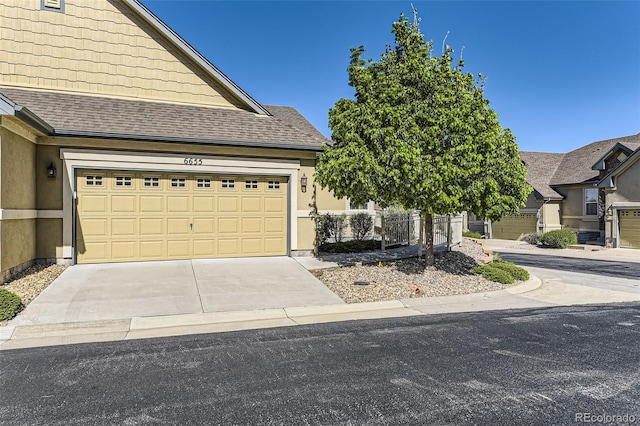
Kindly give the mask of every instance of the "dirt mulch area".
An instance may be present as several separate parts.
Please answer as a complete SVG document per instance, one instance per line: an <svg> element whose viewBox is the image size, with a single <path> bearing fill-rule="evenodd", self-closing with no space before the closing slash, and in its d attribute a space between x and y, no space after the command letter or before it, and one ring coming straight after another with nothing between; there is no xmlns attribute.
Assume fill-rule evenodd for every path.
<svg viewBox="0 0 640 426"><path fill-rule="evenodd" d="M21 299L23 304L26 306L58 277L68 266L64 265L33 265L20 273L10 281L0 285L0 287L18 295ZM1 321L0 326L6 325L9 321Z"/></svg>
<svg viewBox="0 0 640 426"><path fill-rule="evenodd" d="M489 281L470 271L472 267L482 262L486 256L481 246L471 240L463 239L462 245L446 253L435 253L435 267L425 269L423 260L415 258L385 262L380 265L364 265L312 271L316 276L330 289L348 303L352 303L395 300L416 297L446 296L500 290L520 283L505 285ZM367 285L356 285L357 281L370 283Z"/></svg>

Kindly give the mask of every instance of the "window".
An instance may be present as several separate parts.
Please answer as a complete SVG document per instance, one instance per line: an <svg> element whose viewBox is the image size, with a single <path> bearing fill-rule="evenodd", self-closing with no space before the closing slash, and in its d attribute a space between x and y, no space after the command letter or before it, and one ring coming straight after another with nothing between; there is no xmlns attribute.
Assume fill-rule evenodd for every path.
<svg viewBox="0 0 640 426"><path fill-rule="evenodd" d="M89 186L102 186L103 178L102 176L96 175L86 175L86 185Z"/></svg>
<svg viewBox="0 0 640 426"><path fill-rule="evenodd" d="M225 189L228 189L235 188L235 180L233 179L222 179L221 182L221 187Z"/></svg>
<svg viewBox="0 0 640 426"><path fill-rule="evenodd" d="M144 187L159 187L159 178L157 177L144 177Z"/></svg>
<svg viewBox="0 0 640 426"><path fill-rule="evenodd" d="M115 181L115 185L121 187L123 186L130 187L132 186L132 177L128 176L116 176Z"/></svg>
<svg viewBox="0 0 640 426"><path fill-rule="evenodd" d="M598 212L598 188L588 188L584 190L585 200L585 215L592 216L597 216Z"/></svg>
<svg viewBox="0 0 640 426"><path fill-rule="evenodd" d="M248 189L258 189L258 181L256 180L246 180L245 183L245 188Z"/></svg>
<svg viewBox="0 0 640 426"><path fill-rule="evenodd" d="M349 209L352 210L367 210L368 208L367 203L363 204L355 204L350 202L350 206Z"/></svg>
<svg viewBox="0 0 640 426"><path fill-rule="evenodd" d="M171 187L174 188L184 188L186 185L186 178L171 178Z"/></svg>
<svg viewBox="0 0 640 426"><path fill-rule="evenodd" d="M197 178L196 183L197 188L210 188L211 186L211 179L209 178Z"/></svg>
<svg viewBox="0 0 640 426"><path fill-rule="evenodd" d="M268 189L280 189L280 181L276 180L269 180L267 185Z"/></svg>

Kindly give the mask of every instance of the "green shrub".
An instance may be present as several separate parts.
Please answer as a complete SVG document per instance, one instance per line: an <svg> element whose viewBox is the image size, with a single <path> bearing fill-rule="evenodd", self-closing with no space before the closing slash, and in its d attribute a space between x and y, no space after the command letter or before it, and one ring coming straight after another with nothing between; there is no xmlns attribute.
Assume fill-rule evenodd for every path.
<svg viewBox="0 0 640 426"><path fill-rule="evenodd" d="M337 215L327 214L318 215L316 219L316 226L317 238L320 244L321 245L331 238L333 238L338 242L342 241L347 225L347 217L345 214Z"/></svg>
<svg viewBox="0 0 640 426"><path fill-rule="evenodd" d="M488 265L502 270L508 273L515 279L518 280L525 281L529 279L529 273L524 269L510 262L507 262L499 259L495 260L495 258L493 262Z"/></svg>
<svg viewBox="0 0 640 426"><path fill-rule="evenodd" d="M381 249L381 242L376 240L352 240L348 241L331 243L324 243L319 248L319 252L330 253L349 253L378 250Z"/></svg>
<svg viewBox="0 0 640 426"><path fill-rule="evenodd" d="M528 234L525 234L522 239L524 241L532 245L536 245L541 241L542 233L532 233Z"/></svg>
<svg viewBox="0 0 640 426"><path fill-rule="evenodd" d="M349 217L349 224L351 228L353 238L357 240L364 240L371 232L373 228L373 219L369 214L365 213L357 213Z"/></svg>
<svg viewBox="0 0 640 426"><path fill-rule="evenodd" d="M473 238L478 239L482 238L482 236L479 232L464 231L462 234L463 237Z"/></svg>
<svg viewBox="0 0 640 426"><path fill-rule="evenodd" d="M577 235L575 231L568 229L563 229L561 230L555 230L544 233L541 237L541 243L546 246L556 248L565 248L570 245L577 244Z"/></svg>
<svg viewBox="0 0 640 426"><path fill-rule="evenodd" d="M5 289L0 289L0 321L5 320L11 319L17 315L24 307L21 300L19 296Z"/></svg>
<svg viewBox="0 0 640 426"><path fill-rule="evenodd" d="M510 284L514 282L514 278L510 274L504 270L497 268L491 264L487 264L485 265L478 265L472 268L472 271L476 273L481 274L485 279L503 284Z"/></svg>

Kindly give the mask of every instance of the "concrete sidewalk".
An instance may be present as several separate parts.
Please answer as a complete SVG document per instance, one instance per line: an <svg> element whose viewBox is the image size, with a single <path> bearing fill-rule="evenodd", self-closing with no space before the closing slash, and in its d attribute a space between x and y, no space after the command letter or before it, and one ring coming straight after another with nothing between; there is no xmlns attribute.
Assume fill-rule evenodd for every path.
<svg viewBox="0 0 640 426"><path fill-rule="evenodd" d="M201 334L276 327L294 326L341 321L391 318L418 315L429 315L445 313L532 308L586 304L640 301L640 294L584 288L573 284L566 284L551 280L541 280L533 276L527 282L505 290L452 296L415 298L393 301L317 306L311 306L216 313L208 313L143 317L138 316L127 319L51 324L10 326L0 330L0 350L95 342L115 341L195 334Z"/></svg>

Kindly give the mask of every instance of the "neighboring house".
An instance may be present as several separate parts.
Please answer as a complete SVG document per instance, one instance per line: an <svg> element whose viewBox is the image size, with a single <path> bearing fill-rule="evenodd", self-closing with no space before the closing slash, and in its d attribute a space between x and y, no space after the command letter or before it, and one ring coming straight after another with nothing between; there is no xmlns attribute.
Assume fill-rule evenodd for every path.
<svg viewBox="0 0 640 426"><path fill-rule="evenodd" d="M595 142L565 154L530 152L522 152L521 157L527 168L527 182L533 187L533 191L519 215L510 216L491 224L493 238L515 239L528 232L546 232L554 229L569 228L578 232L580 242L593 242L612 247L640 247L640 160L640 134Z"/></svg>
<svg viewBox="0 0 640 426"><path fill-rule="evenodd" d="M343 212L349 209L348 200L340 200L314 186L313 178L317 155L326 139L293 108L260 105L137 0L21 0L0 3L0 56L0 213L0 272L3 278L37 260L78 263L250 256L291 255L312 250L315 236L314 224L309 215L313 195L319 211Z"/></svg>

